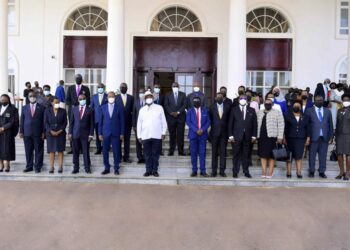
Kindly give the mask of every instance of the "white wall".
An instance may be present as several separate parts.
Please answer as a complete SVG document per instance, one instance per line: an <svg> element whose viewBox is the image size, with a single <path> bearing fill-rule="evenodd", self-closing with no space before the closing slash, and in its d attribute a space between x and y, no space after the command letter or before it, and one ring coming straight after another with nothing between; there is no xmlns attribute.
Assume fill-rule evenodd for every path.
<svg viewBox="0 0 350 250"><path fill-rule="evenodd" d="M347 53L347 40L336 40L336 0L271 0L267 2L259 0L248 0L248 9L269 5L281 9L290 18L294 28L294 52L293 85L300 87L312 86L327 77L334 78L335 74L335 67L340 58ZM9 36L9 50L17 57L19 65L18 92L22 94L25 81L33 81L37 80L42 84L50 84L55 89L56 84L62 77L62 31L64 19L74 8L87 3L97 3L101 6L107 7L107 0L92 1L68 0L20 0L20 19L19 36ZM132 61L133 55L132 38L136 35L178 35L174 34L156 34L148 32L150 21L157 11L168 5L177 4L186 6L193 10L201 19L204 30L203 34L194 34L201 36L211 36L218 37L218 86L227 85L227 59L228 41L229 0L182 0L178 1L156 0L125 0L125 69L126 81L132 86Z"/></svg>

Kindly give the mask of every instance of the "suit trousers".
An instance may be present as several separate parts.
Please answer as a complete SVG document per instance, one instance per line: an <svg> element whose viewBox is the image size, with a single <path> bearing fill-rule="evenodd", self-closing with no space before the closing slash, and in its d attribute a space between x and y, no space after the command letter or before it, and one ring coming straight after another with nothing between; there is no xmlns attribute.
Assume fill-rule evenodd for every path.
<svg viewBox="0 0 350 250"><path fill-rule="evenodd" d="M106 170L110 170L109 155L110 147L112 144L112 148L114 163L114 171L119 170L120 167L119 166L121 160L120 141L120 137L118 136L112 136L112 135L103 138L103 156L104 166Z"/></svg>
<svg viewBox="0 0 350 250"><path fill-rule="evenodd" d="M95 137L96 141L96 147L98 151L101 150L102 150L102 144L99 138L99 133L98 128L99 124L97 123L95 123L95 127L96 139Z"/></svg>
<svg viewBox="0 0 350 250"><path fill-rule="evenodd" d="M161 139L146 139L148 140L143 140L144 154L146 165L146 172L150 173L157 172L158 170L159 165L160 151Z"/></svg>
<svg viewBox="0 0 350 250"><path fill-rule="evenodd" d="M131 131L131 127L127 127L126 125L125 130L124 138L123 142L124 150L123 159L125 160L129 159L130 155L130 145ZM122 148L120 147L120 155L122 155ZM120 146L122 143L120 140L120 142Z"/></svg>
<svg viewBox="0 0 350 250"><path fill-rule="evenodd" d="M240 165L242 165L243 170L244 174L248 174L249 172L249 164L251 157L251 144L252 146L251 139L244 138L244 139L239 141L235 141L232 145L233 151L233 172L234 174L238 174L240 170Z"/></svg>
<svg viewBox="0 0 350 250"><path fill-rule="evenodd" d="M79 170L79 159L80 151L82 151L83 155L83 159L85 170L90 170L91 166L90 153L90 143L88 139L89 138L75 138L77 139L72 139L73 153L73 162L74 168L75 170Z"/></svg>
<svg viewBox="0 0 350 250"><path fill-rule="evenodd" d="M211 140L212 146L212 173L216 174L218 169L218 158L220 155L220 173L224 173L226 168L226 164L227 146L227 137L215 136L213 136Z"/></svg>
<svg viewBox="0 0 350 250"><path fill-rule="evenodd" d="M184 150L184 139L185 125L185 121L178 118L173 119L169 118L171 119L168 119L168 125L170 140L170 148L169 152L174 153L176 146L177 143L178 152L183 154Z"/></svg>
<svg viewBox="0 0 350 250"><path fill-rule="evenodd" d="M138 160L144 160L143 147L143 146L139 141L137 135L137 131L135 131L136 143L136 152Z"/></svg>
<svg viewBox="0 0 350 250"><path fill-rule="evenodd" d="M319 167L318 172L321 173L325 173L326 169L327 156L328 150L328 141L326 141L321 137L315 142L312 141L309 147L309 170L310 174L315 172L315 168L316 156L318 154L319 163Z"/></svg>
<svg viewBox="0 0 350 250"><path fill-rule="evenodd" d="M206 173L206 165L205 167L206 159L206 143L207 139L202 137L197 136L196 138L192 139L190 139L190 149L192 168L192 172L197 173L198 171L197 161L199 155L200 161L200 173L202 174Z"/></svg>
<svg viewBox="0 0 350 250"><path fill-rule="evenodd" d="M42 140L41 136L24 136L24 142L26 158L26 168L29 169L33 169L33 167L37 170L41 170L42 166L43 166L44 148L44 140Z"/></svg>

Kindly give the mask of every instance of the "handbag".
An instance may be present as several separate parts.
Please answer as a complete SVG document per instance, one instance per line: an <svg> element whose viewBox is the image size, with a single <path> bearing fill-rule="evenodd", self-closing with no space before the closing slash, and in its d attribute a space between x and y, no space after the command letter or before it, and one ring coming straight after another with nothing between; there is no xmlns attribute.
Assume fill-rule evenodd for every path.
<svg viewBox="0 0 350 250"><path fill-rule="evenodd" d="M289 151L285 146L280 144L276 144L275 150L274 148L272 152L273 154L273 156L276 161L285 161L289 160L290 156L290 152Z"/></svg>
<svg viewBox="0 0 350 250"><path fill-rule="evenodd" d="M334 146L333 150L331 152L330 157L330 161L336 162L338 160L336 150L336 146Z"/></svg>

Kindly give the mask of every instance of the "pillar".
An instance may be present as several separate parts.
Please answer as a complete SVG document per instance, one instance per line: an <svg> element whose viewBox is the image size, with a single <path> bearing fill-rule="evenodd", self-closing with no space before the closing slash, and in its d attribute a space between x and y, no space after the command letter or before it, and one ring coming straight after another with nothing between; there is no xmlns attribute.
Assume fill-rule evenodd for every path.
<svg viewBox="0 0 350 250"><path fill-rule="evenodd" d="M348 26L349 30L348 35L348 42L347 59L348 63L347 78L347 83L349 86L350 82L350 8L348 11Z"/></svg>
<svg viewBox="0 0 350 250"><path fill-rule="evenodd" d="M0 95L3 94L7 94L8 92L8 0L0 0L0 56Z"/></svg>

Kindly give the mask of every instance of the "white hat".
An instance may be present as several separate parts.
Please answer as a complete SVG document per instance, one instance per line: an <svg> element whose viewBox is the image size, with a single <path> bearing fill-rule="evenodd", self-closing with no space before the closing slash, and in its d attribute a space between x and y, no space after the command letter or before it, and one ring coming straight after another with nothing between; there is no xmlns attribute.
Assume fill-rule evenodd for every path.
<svg viewBox="0 0 350 250"><path fill-rule="evenodd" d="M151 96L154 97L151 91L146 91L144 95L145 100L147 96Z"/></svg>

